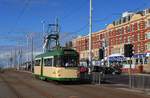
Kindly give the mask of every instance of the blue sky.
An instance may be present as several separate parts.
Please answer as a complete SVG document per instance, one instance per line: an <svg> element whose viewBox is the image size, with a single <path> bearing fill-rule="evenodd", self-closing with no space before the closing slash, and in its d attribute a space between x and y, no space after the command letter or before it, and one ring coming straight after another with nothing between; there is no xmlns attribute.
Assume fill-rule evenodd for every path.
<svg viewBox="0 0 150 98"><path fill-rule="evenodd" d="M46 24L51 23L53 23L56 17L58 17L60 25L61 25L61 33L63 40L62 44L63 43L68 40L78 35L84 35L88 33L88 29L89 7L89 0L0 0L0 44L1 50L0 48L0 53L5 53L2 51L9 51L13 48L18 45L25 47L26 45L26 35L30 32L34 32L34 41L36 49L36 50L40 51L42 46L42 25L41 21L44 20L46 21ZM106 25L104 24L108 24L110 23L114 20L120 17L122 12L129 11L135 11L142 10L146 8L150 8L150 0L93 0L93 32L103 29Z"/></svg>

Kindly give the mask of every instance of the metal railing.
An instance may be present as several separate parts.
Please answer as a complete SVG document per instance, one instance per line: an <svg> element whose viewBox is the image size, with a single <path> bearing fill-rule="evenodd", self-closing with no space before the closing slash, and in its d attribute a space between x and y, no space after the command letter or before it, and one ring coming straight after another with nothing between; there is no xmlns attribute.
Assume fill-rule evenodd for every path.
<svg viewBox="0 0 150 98"><path fill-rule="evenodd" d="M88 73L81 73L80 76L80 80L83 81L87 81L92 83L93 84L102 84L100 83L104 81L104 74L101 72L91 72L90 74Z"/></svg>
<svg viewBox="0 0 150 98"><path fill-rule="evenodd" d="M132 79L131 82L131 86L132 88L136 88L144 90L149 89L150 91L150 75L132 75L131 78Z"/></svg>

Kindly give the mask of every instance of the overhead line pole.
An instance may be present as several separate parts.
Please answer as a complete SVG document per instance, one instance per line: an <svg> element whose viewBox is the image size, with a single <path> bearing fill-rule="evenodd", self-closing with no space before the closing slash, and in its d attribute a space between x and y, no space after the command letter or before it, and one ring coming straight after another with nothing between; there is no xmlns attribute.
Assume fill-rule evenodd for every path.
<svg viewBox="0 0 150 98"><path fill-rule="evenodd" d="M27 57L27 67L26 65L28 71L29 69L28 70L29 66L29 35L25 36L27 37L27 49L26 53Z"/></svg>
<svg viewBox="0 0 150 98"><path fill-rule="evenodd" d="M92 67L92 56L91 58L92 52L92 0L90 0L90 7L89 20L89 67Z"/></svg>
<svg viewBox="0 0 150 98"><path fill-rule="evenodd" d="M45 35L45 21L43 19L42 24L42 30L43 28L42 33L43 31L43 36L42 36L44 39ZM43 54L45 51L44 46L43 48Z"/></svg>
<svg viewBox="0 0 150 98"><path fill-rule="evenodd" d="M33 72L33 36L31 34L31 72Z"/></svg>

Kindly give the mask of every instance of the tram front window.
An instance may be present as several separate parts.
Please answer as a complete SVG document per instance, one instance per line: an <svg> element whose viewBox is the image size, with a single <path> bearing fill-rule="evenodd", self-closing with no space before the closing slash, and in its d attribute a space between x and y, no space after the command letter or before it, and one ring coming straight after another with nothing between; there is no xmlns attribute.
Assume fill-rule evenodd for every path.
<svg viewBox="0 0 150 98"><path fill-rule="evenodd" d="M69 55L67 55L63 57L63 66L68 67L77 67L77 57Z"/></svg>
<svg viewBox="0 0 150 98"><path fill-rule="evenodd" d="M77 64L78 60L76 56L66 55L64 56L55 57L54 64L54 66L58 66L59 68L59 66L64 67L77 67L78 63Z"/></svg>

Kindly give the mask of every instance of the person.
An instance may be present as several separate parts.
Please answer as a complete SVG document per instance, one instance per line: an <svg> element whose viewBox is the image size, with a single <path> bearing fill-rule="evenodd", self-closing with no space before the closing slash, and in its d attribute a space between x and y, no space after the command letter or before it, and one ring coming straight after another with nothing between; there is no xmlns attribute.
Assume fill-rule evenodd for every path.
<svg viewBox="0 0 150 98"><path fill-rule="evenodd" d="M67 68L69 65L69 63L67 61L65 65Z"/></svg>

